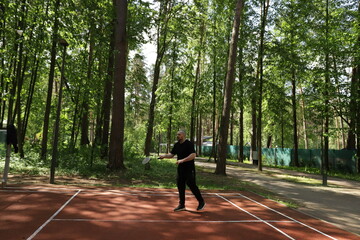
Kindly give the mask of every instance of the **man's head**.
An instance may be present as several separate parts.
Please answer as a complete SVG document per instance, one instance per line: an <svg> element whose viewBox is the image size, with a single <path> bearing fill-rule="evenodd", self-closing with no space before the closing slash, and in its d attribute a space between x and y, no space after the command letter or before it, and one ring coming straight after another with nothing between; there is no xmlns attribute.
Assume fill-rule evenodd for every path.
<svg viewBox="0 0 360 240"><path fill-rule="evenodd" d="M186 137L186 135L184 131L181 130L177 132L177 140L181 142L181 143L185 141Z"/></svg>

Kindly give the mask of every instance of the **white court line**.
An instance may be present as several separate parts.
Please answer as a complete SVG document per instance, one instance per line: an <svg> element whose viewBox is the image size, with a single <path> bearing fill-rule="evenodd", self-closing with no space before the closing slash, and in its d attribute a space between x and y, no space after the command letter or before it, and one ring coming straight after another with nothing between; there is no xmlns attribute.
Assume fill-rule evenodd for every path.
<svg viewBox="0 0 360 240"><path fill-rule="evenodd" d="M239 193L239 197L240 196L253 202L270 210L287 218L291 220L292 221L304 226L317 232L322 235L334 240L338 240L337 239L329 235L324 233L319 230L314 228L291 217L267 206L252 199Z"/></svg>
<svg viewBox="0 0 360 240"><path fill-rule="evenodd" d="M47 190L51 189L49 190L62 190L72 192L79 190L77 189L66 188L62 188L58 187L60 188L46 187L8 187L10 186L3 188L6 190L0 190L1 191L12 191L13 189L18 190Z"/></svg>
<svg viewBox="0 0 360 240"><path fill-rule="evenodd" d="M26 240L30 240L34 238L42 229L58 215L72 200L82 191L80 190L79 190L64 204L42 225Z"/></svg>
<svg viewBox="0 0 360 240"><path fill-rule="evenodd" d="M152 196L168 196L171 194L175 196L179 196L177 191L156 191L156 189L152 190L154 191L148 190L114 190L108 189L110 190L92 189L82 189L82 194L103 194L108 195L112 194L117 195L144 195L144 194ZM7 187L4 189L0 189L0 192L17 192L24 193L28 192L31 193L35 192L48 193L63 193L74 192L78 189L61 188L39 187L33 187L29 188L23 187ZM229 196L235 196L233 197L239 196L239 192L229 193L210 193L202 192L202 195L205 195L217 197L218 194ZM188 192L187 191L186 195L192 196L192 193ZM64 191L58 191L62 189Z"/></svg>
<svg viewBox="0 0 360 240"><path fill-rule="evenodd" d="M268 222L267 222L259 217L251 213L240 207L231 201L224 197L220 195L216 195L220 198L221 198L229 203L235 207L246 213L255 218L271 227L282 234L290 239L295 240L295 239L279 229L274 226Z"/></svg>
<svg viewBox="0 0 360 240"><path fill-rule="evenodd" d="M201 221L197 220L193 221L185 220L121 220L91 219L53 219L53 221L75 222L121 222L142 223L262 223L265 221L263 220L229 220L225 221L217 220L205 220ZM270 220L265 222L280 223L290 223L293 221L285 221Z"/></svg>
<svg viewBox="0 0 360 240"><path fill-rule="evenodd" d="M174 196L178 196L178 192L176 191L156 191L156 189L153 190L155 191L147 190L111 190L89 189L82 189L82 194L104 194L111 195L109 194L126 195L142 195L146 194L152 196L152 195L156 196L160 195L169 196L166 194L173 194ZM0 192L31 192L29 193L36 192L56 192L60 193L73 192L77 191L77 189L61 188L57 188L35 187L27 188L21 187L7 187L4 189L0 189ZM205 193L205 192L201 194L204 195L216 196L217 194L235 196L233 197L238 196L238 192L230 193ZM187 191L186 195L192 195L192 193L188 192ZM59 190L64 190L62 191L57 191Z"/></svg>
<svg viewBox="0 0 360 240"><path fill-rule="evenodd" d="M173 194L177 196L178 196L178 192L176 191L156 191L156 189L153 190L155 191L145 190L101 190L93 189L95 190L89 189L83 189L83 190L82 194L87 193L96 192L99 194L111 194L113 193L118 194L122 194L127 195L125 194L132 195L142 195L146 194L151 195L158 195ZM238 196L238 192L234 193L210 193L202 192L202 195L218 195L216 194L227 195ZM187 192L186 195L192 195L192 193L191 192Z"/></svg>
<svg viewBox="0 0 360 240"><path fill-rule="evenodd" d="M42 191L43 190L38 191L40 190L0 190L0 192L11 193L63 193L65 194L75 192L73 191L55 191L55 188L54 191L50 191L46 190Z"/></svg>
<svg viewBox="0 0 360 240"><path fill-rule="evenodd" d="M158 193L149 194L147 193L125 193L117 192L119 193L113 192L89 192L83 191L82 194L85 195L108 195L125 196L145 196L149 197L154 196L178 196L177 194L173 193L162 193L164 194Z"/></svg>

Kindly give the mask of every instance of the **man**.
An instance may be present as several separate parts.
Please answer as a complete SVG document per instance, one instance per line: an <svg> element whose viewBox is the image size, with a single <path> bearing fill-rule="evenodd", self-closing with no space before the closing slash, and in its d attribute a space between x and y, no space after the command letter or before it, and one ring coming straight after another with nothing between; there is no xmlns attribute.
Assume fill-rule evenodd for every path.
<svg viewBox="0 0 360 240"><path fill-rule="evenodd" d="M160 159L167 158L172 158L177 154L177 160L176 164L178 165L177 172L177 184L179 195L179 205L173 211L182 211L186 210L185 205L185 190L187 185L195 196L199 203L197 210L199 211L204 209L205 203L199 189L196 184L195 169L195 165L194 160L196 156L194 145L190 141L186 139L186 135L184 131L179 131L177 134L177 138L178 142L174 146L171 152L167 154L159 156Z"/></svg>

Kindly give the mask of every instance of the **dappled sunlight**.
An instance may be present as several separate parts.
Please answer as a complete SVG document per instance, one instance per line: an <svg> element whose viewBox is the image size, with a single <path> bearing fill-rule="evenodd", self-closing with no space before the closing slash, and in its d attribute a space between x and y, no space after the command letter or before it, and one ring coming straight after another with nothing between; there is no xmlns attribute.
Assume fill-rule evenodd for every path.
<svg viewBox="0 0 360 240"><path fill-rule="evenodd" d="M187 211L177 212L172 211L178 202L177 190L168 189L144 189L134 188L110 189L93 187L80 190L59 188L34 189L27 192L25 187L21 192L0 191L0 197L7 197L13 201L1 201L0 230L1 239L19 239L28 237L44 224L36 235L36 239L121 239L132 240L145 239L149 240L168 239L220 240L235 239L267 239L272 240L287 239L286 233L299 239L320 239L324 236L322 232L336 236L342 235L350 239L357 239L342 231L294 210L250 192L204 192L203 196L207 204L203 211L195 211L198 203L192 194L187 190L186 205ZM296 220L300 220L304 224L300 226Z"/></svg>
<svg viewBox="0 0 360 240"><path fill-rule="evenodd" d="M4 197L2 192L0 192L1 206L0 223L0 233L1 239L21 239L29 236L40 226L67 201L72 194L68 194L46 193L47 194L32 192L28 193L16 192L11 193L12 197L6 198L10 193L5 192ZM13 236L19 236L16 238ZM21 227L21 230L18 228Z"/></svg>

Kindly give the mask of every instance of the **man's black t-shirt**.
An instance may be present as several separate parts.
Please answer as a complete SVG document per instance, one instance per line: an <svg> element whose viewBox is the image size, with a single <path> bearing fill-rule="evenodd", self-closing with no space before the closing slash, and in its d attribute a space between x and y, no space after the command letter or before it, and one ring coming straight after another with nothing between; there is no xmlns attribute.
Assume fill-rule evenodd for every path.
<svg viewBox="0 0 360 240"><path fill-rule="evenodd" d="M190 154L195 153L196 153L194 147L194 146L190 141L186 139L183 143L177 142L173 147L171 154L177 155L177 159L179 160L188 157ZM194 160L193 160L182 163L182 164L187 165L189 166L194 165Z"/></svg>

